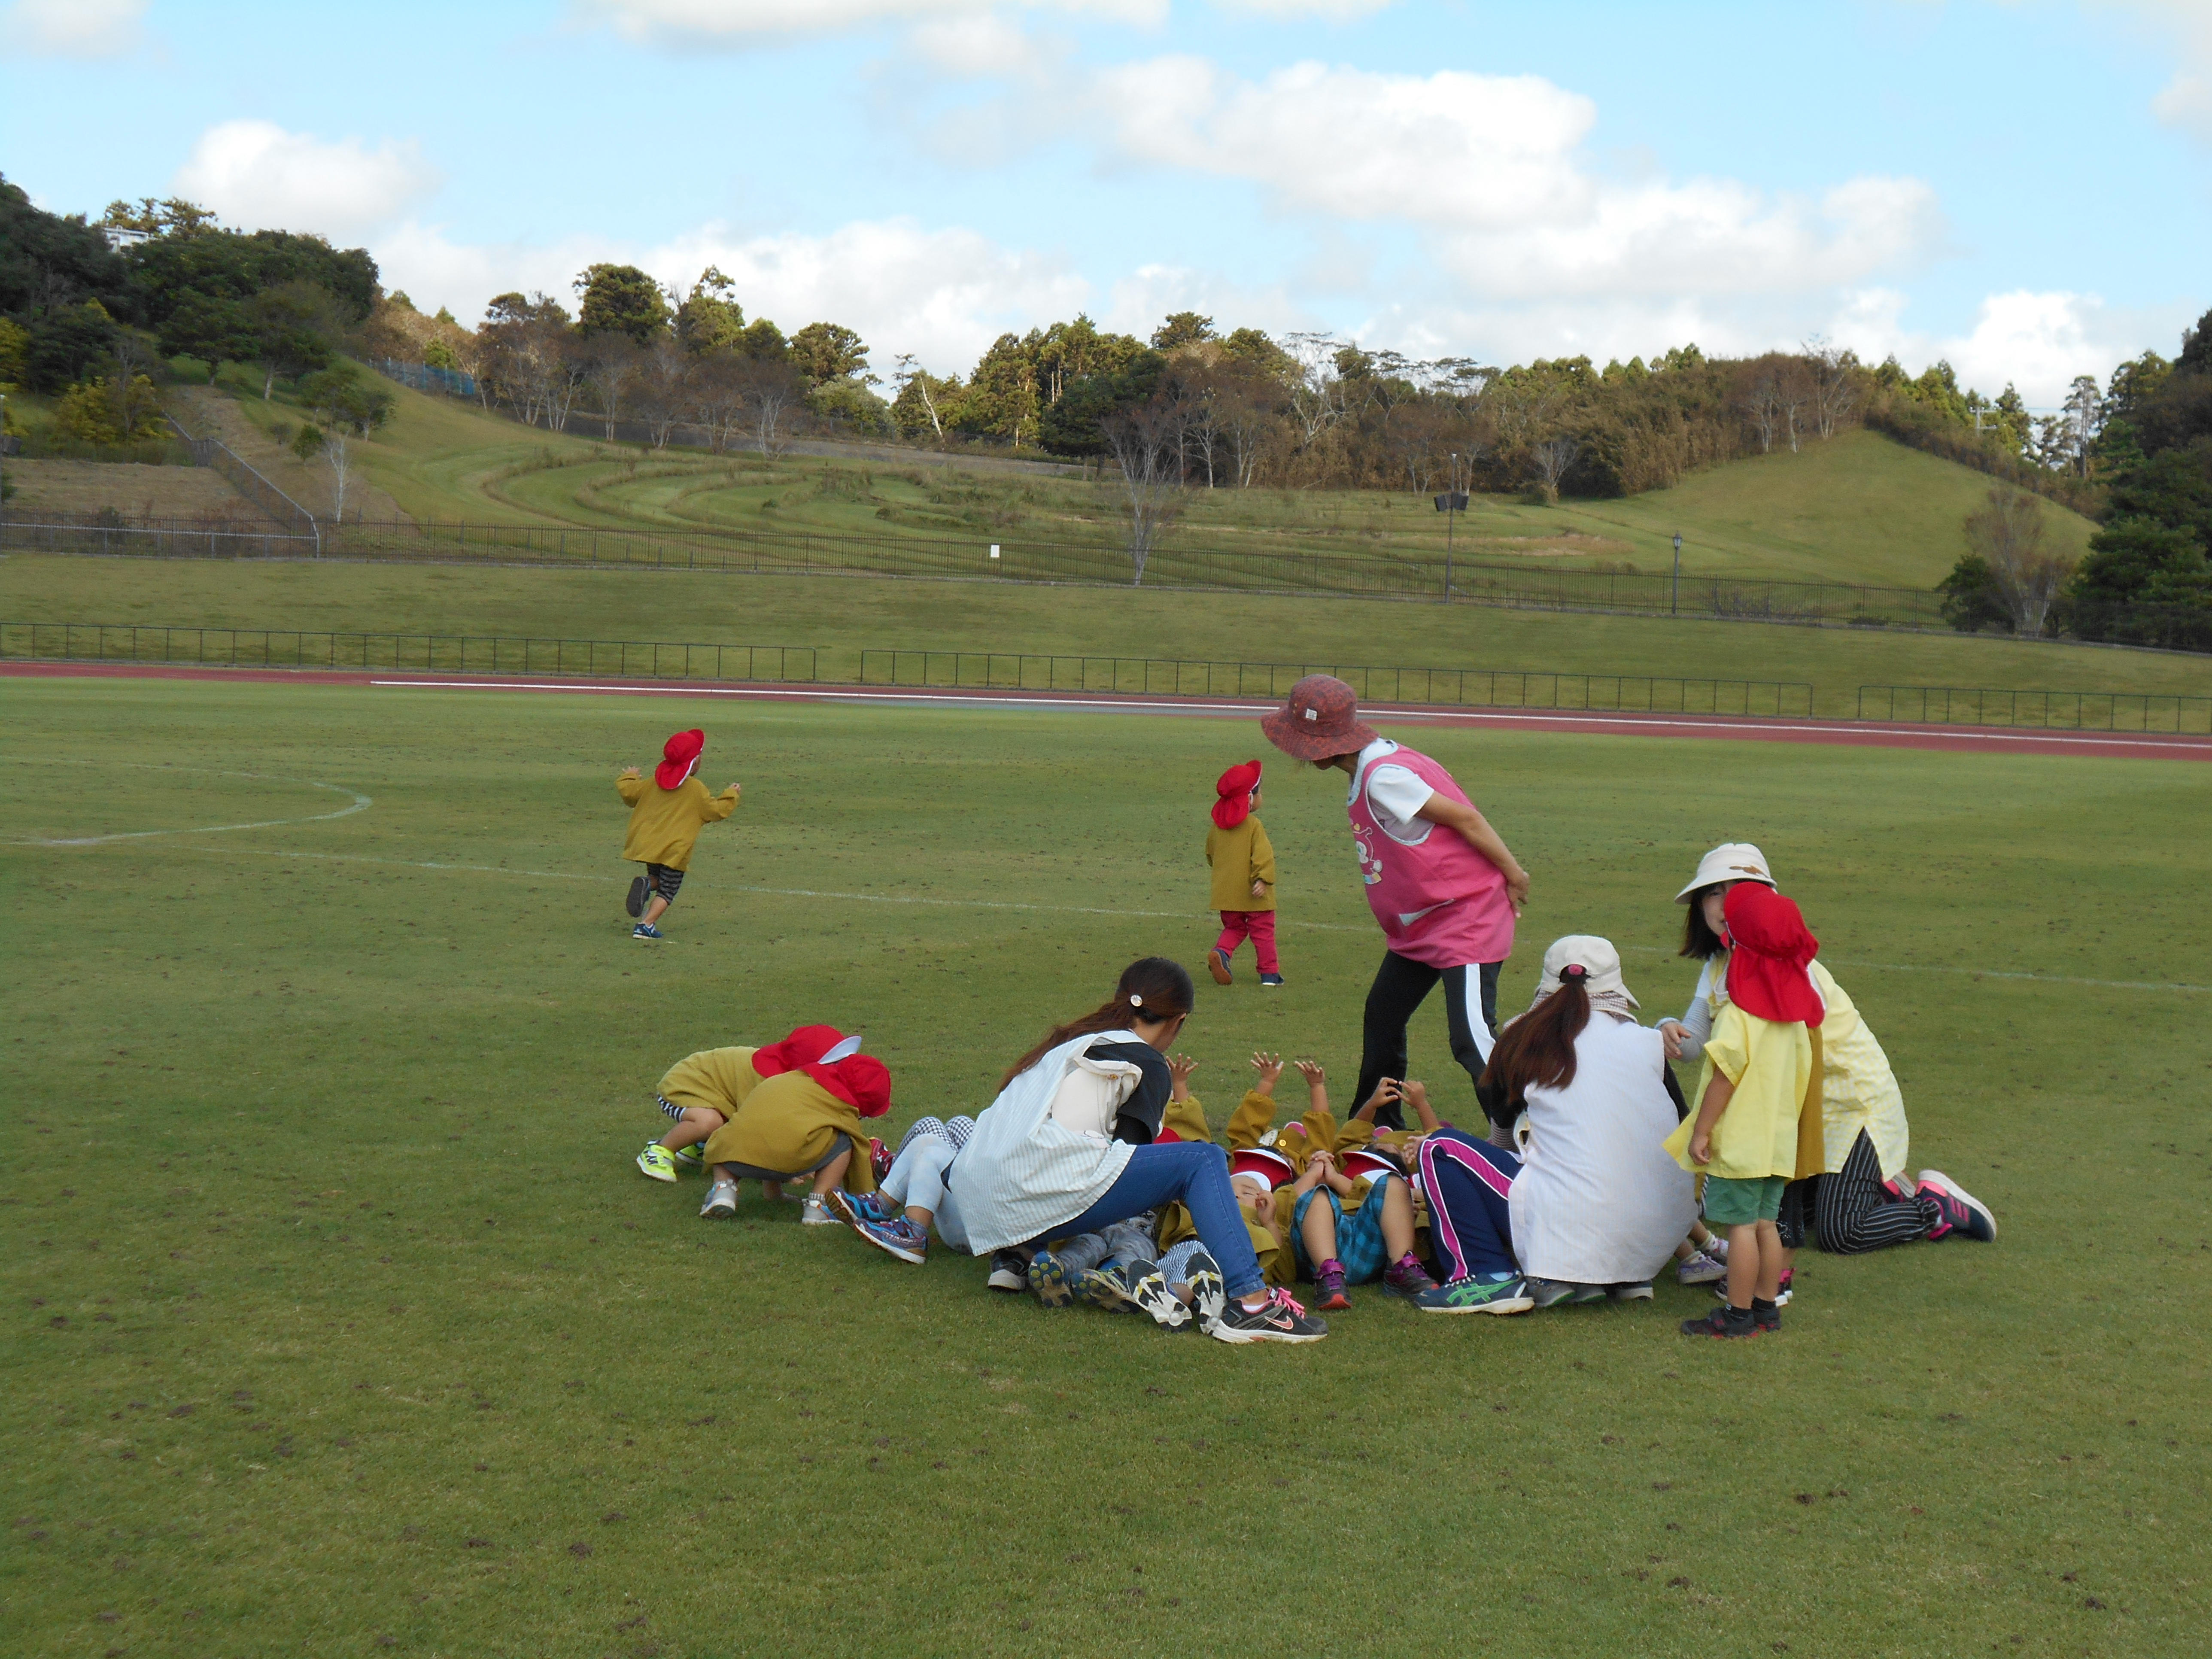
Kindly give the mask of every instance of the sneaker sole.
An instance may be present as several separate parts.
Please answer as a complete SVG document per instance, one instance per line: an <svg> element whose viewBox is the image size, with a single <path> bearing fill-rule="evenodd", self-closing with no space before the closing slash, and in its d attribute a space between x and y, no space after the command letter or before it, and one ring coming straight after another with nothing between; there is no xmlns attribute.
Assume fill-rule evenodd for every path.
<svg viewBox="0 0 2212 1659"><path fill-rule="evenodd" d="M1996 1218L1988 1206L1974 1197L1951 1178L1940 1170L1924 1170L1919 1172L1919 1180L1936 1186L1980 1218L1990 1231L1988 1238L1978 1242L1995 1242L1997 1231Z"/></svg>
<svg viewBox="0 0 2212 1659"><path fill-rule="evenodd" d="M1686 1277L1677 1273L1677 1283L1686 1286L1692 1286L1717 1283L1725 1279L1726 1275L1724 1267L1721 1271L1708 1274L1700 1274Z"/></svg>
<svg viewBox="0 0 2212 1659"><path fill-rule="evenodd" d="M736 1206L732 1201L728 1206L702 1206L699 1213L701 1218L706 1219L727 1219L734 1217Z"/></svg>
<svg viewBox="0 0 2212 1659"><path fill-rule="evenodd" d="M1133 1293L1138 1307L1164 1329L1175 1332L1191 1322L1192 1311L1166 1289L1164 1280L1154 1279L1139 1282Z"/></svg>
<svg viewBox="0 0 2212 1659"><path fill-rule="evenodd" d="M1234 1346L1267 1342L1277 1342L1293 1345L1314 1342L1325 1339L1327 1333L1297 1334L1268 1330L1232 1327L1224 1321L1218 1322L1209 1334L1218 1340Z"/></svg>
<svg viewBox="0 0 2212 1659"><path fill-rule="evenodd" d="M1145 1315L1147 1311L1139 1299L1127 1291L1123 1285L1109 1274L1094 1270L1085 1274L1078 1284L1076 1293L1082 1300L1107 1311L1115 1313Z"/></svg>
<svg viewBox="0 0 2212 1659"><path fill-rule="evenodd" d="M1610 1300L1619 1303L1654 1299L1654 1289L1650 1284L1609 1289L1607 1294Z"/></svg>
<svg viewBox="0 0 2212 1659"><path fill-rule="evenodd" d="M647 902L647 881L645 877L634 878L627 895L625 903L626 913L634 921L642 916Z"/></svg>
<svg viewBox="0 0 2212 1659"><path fill-rule="evenodd" d="M873 1234L863 1228L855 1227L854 1231L866 1242L898 1260L911 1265L923 1265L926 1261L926 1252L918 1252L903 1246L896 1245Z"/></svg>
<svg viewBox="0 0 2212 1659"><path fill-rule="evenodd" d="M1232 970L1224 963L1218 951L1212 951L1208 953L1207 962L1210 973L1216 983L1222 986L1229 986L1234 982Z"/></svg>
<svg viewBox="0 0 2212 1659"><path fill-rule="evenodd" d="M1027 1286L1041 1304L1048 1308L1062 1308L1071 1305L1073 1300L1073 1293L1068 1284L1065 1268L1055 1261L1048 1268L1042 1270L1033 1268L1027 1279Z"/></svg>
<svg viewBox="0 0 2212 1659"><path fill-rule="evenodd" d="M994 1271L987 1279L987 1288L1001 1293L1019 1294L1027 1289L1025 1278L1017 1275L1010 1269Z"/></svg>
<svg viewBox="0 0 2212 1659"><path fill-rule="evenodd" d="M1533 1298L1525 1296L1500 1298L1486 1303L1455 1305L1416 1304L1419 1312L1449 1315L1490 1314L1494 1315L1511 1315L1532 1310L1535 1305Z"/></svg>
<svg viewBox="0 0 2212 1659"><path fill-rule="evenodd" d="M837 1220L859 1231L867 1218L861 1216L853 1206L850 1195L842 1189L832 1191L824 1201L825 1206Z"/></svg>
<svg viewBox="0 0 2212 1659"><path fill-rule="evenodd" d="M1193 1292L1192 1311L1206 1334L1212 1334L1226 1310L1225 1285L1218 1273L1208 1270L1197 1273L1189 1281Z"/></svg>
<svg viewBox="0 0 2212 1659"><path fill-rule="evenodd" d="M641 1173L648 1178L666 1183L674 1184L678 1179L677 1172L672 1170L664 1172L639 1161L635 1165Z"/></svg>

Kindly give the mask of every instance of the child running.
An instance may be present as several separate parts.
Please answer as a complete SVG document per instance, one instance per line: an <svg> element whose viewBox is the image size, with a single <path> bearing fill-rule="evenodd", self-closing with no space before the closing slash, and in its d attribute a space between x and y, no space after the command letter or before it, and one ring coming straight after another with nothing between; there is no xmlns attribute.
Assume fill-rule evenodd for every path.
<svg viewBox="0 0 2212 1659"><path fill-rule="evenodd" d="M1261 763L1255 758L1225 771L1219 778L1205 853L1212 870L1212 905L1220 915L1224 931L1206 958L1212 978L1224 987L1233 983L1232 958L1248 936L1254 946L1261 987L1282 986L1275 937L1277 860L1265 829L1256 815L1261 803Z"/></svg>
<svg viewBox="0 0 2212 1659"><path fill-rule="evenodd" d="M645 942L662 939L657 923L673 902L682 885L696 837L704 824L727 818L740 802L741 787L733 781L717 797L694 776L704 748L704 732L695 729L671 735L664 747L664 757L649 783L635 766L625 768L617 779L618 793L631 811L622 855L625 860L644 864L646 872L632 880L626 902L627 914L639 920L631 936Z"/></svg>
<svg viewBox="0 0 2212 1659"><path fill-rule="evenodd" d="M1686 1170L1704 1175L1705 1220L1728 1229L1727 1303L1706 1316L1681 1322L1686 1336L1746 1338L1780 1329L1778 1298L1785 1258L1777 1224L1784 1188L1800 1173L1802 1118L1812 1131L1811 1165L1819 1170L1820 1108L1814 1088L1814 1032L1826 1012L1807 969L1819 947L1795 903L1762 883L1746 881L1729 889L1723 904L1729 1000L1718 1012L1705 1042L1697 1110L1665 1141L1666 1149Z"/></svg>

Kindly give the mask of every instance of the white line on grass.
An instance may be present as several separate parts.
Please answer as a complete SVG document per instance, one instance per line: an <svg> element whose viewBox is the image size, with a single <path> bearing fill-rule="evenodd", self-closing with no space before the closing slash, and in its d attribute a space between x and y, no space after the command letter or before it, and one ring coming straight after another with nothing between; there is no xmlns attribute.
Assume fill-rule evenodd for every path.
<svg viewBox="0 0 2212 1659"><path fill-rule="evenodd" d="M1087 698L1041 694L1006 696L946 688L848 689L794 685L769 689L697 686L673 681L664 685L439 680L371 680L372 687L394 689L492 690L657 696L669 695L909 706L975 705L1045 711L1071 709L1104 712L1158 712L1257 715L1274 707L1271 702L1215 702L1192 699ZM1376 708L1368 712L1376 719L1568 724L1638 732L1655 730L1755 734L1772 732L1927 738L1949 742L2045 743L2102 748L2118 747L2205 752L2203 742L2167 741L2123 732L2107 736L2069 736L2057 732L1874 726L1848 722L1786 722L1765 717L1745 720L1608 715L1578 712Z"/></svg>
<svg viewBox="0 0 2212 1659"><path fill-rule="evenodd" d="M349 816L374 805L373 799L345 787L268 775L159 764L70 759L42 758L34 763L0 756L0 764L68 764L187 773L202 775L276 782L322 790L349 796L352 804L331 812L285 819L193 828L154 830L90 836L57 838L19 837L16 844L50 847L84 846L161 836L210 834L328 821Z"/></svg>
<svg viewBox="0 0 2212 1659"><path fill-rule="evenodd" d="M742 884L718 884L719 890L765 896L899 905L1195 921L1210 921L1209 915L1025 902L947 898L915 895L856 893L823 890L793 890ZM625 878L438 861L405 860L376 856L251 848L191 848L179 849L216 855L258 856L311 861L349 862L450 872L483 873L600 884L622 884ZM1938 964L1899 964L1831 957L1831 965L1881 972L1951 974L1982 978L2094 988L2212 994L2212 986L2176 982L2130 981ZM1365 933L1370 930L1357 926L1288 920L1279 924L1300 930ZM1673 949L1631 945L1622 948L1637 954L1674 957ZM85 845L75 842L32 843L41 845Z"/></svg>

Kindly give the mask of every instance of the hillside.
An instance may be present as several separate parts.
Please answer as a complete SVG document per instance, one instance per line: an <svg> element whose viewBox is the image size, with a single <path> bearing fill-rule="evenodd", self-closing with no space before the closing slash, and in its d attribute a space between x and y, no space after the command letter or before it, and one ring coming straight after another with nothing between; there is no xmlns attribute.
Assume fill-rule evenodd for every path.
<svg viewBox="0 0 2212 1659"><path fill-rule="evenodd" d="M904 540L1097 544L1118 539L1118 488L1044 471L1025 477L960 468L919 453L911 463L648 449L598 442L580 422L566 435L532 430L460 402L396 387L392 421L355 452L372 484L412 519L677 532L777 530ZM1859 430L1821 444L1717 467L1673 489L1614 501L1565 501L1554 508L1482 495L1450 531L1458 558L1553 568L1669 568L1673 533L1682 533L1684 574L1931 587L1965 551L1960 526L1990 487L1984 475ZM1384 554L1442 564L1448 528L1426 498L1372 490L1194 489L1166 544L1246 550ZM2077 514L2046 505L2052 542L2078 553L2094 527ZM296 420L296 411L246 395L232 404L242 420L265 428Z"/></svg>

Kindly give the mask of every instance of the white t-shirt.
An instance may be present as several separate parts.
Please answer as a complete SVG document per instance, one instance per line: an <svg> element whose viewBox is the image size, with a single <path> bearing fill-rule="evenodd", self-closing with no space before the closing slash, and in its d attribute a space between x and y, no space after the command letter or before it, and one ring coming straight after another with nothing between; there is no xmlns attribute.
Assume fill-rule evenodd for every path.
<svg viewBox="0 0 2212 1659"><path fill-rule="evenodd" d="M1389 739L1378 738L1360 751L1347 799L1355 799L1364 786L1371 812L1384 832L1402 844L1419 845L1435 826L1416 816L1436 792L1407 767L1388 763L1383 758L1396 752L1400 745Z"/></svg>

